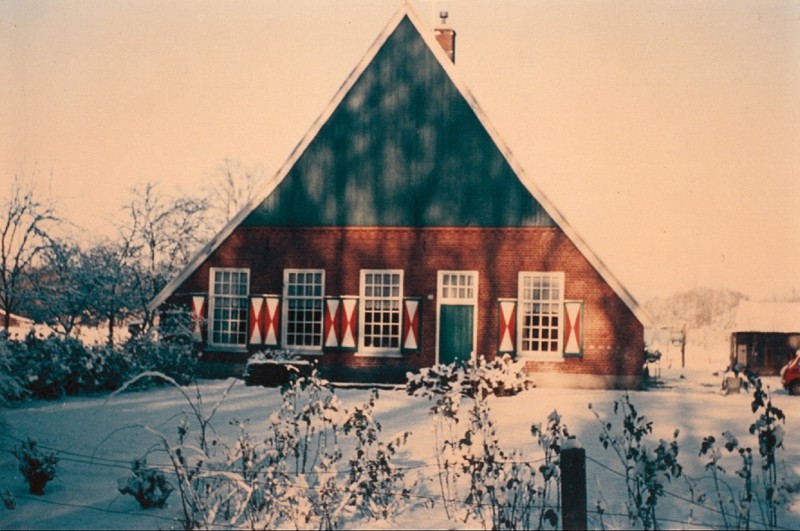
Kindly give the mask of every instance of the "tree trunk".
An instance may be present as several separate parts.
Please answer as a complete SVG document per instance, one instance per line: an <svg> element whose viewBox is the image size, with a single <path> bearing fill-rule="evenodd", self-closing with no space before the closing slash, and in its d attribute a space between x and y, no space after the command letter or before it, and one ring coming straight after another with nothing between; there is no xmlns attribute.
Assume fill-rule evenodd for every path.
<svg viewBox="0 0 800 531"><path fill-rule="evenodd" d="M113 348L114 346L114 324L115 320L112 316L109 320L108 333L108 343L109 347Z"/></svg>

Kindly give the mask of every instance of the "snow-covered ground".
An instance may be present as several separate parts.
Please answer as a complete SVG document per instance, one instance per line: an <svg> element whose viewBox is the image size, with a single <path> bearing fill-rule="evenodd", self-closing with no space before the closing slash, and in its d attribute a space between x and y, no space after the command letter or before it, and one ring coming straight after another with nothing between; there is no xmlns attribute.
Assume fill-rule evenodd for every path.
<svg viewBox="0 0 800 531"><path fill-rule="evenodd" d="M17 501L13 511L0 506L0 529L146 529L179 527L180 500L175 492L164 509L141 510L134 498L117 493L117 478L128 475L130 461L143 455L156 441L150 433L133 425L149 425L173 436L187 403L176 389L167 387L147 391L64 400L56 402L32 401L0 413L0 494L8 490ZM653 438L671 439L674 429L680 429L680 459L688 476L702 477L705 459L697 456L704 436L730 431L744 444L755 445L753 437L746 432L754 419L748 394L722 395L719 387L728 352L722 347L710 353L688 347L686 356L692 361L687 369L680 369L680 361L661 365L661 387L629 395L639 411L654 422ZM549 412L556 410L587 451L588 504L591 510L601 500L608 512L602 523L608 528L626 528L628 519L610 514L624 514L625 489L623 479L597 462L619 472L619 460L599 443L600 426L588 404L614 422L613 402L622 396L620 391L546 389L535 388L513 397L491 399L493 411L504 447L533 453L539 450L530 432L531 424L545 423ZM427 400L407 396L403 390L382 390L376 409L385 437L407 429L414 433L398 461L407 464L433 463L432 429ZM223 438L233 438L235 430L229 423L233 419L249 419L250 432L255 434L281 402L278 390L250 387L238 382L222 404L213 424ZM61 459L57 478L47 485L44 497L27 494L27 487L9 450L25 437L35 437L42 446L58 449ZM658 505L660 528L707 529L721 524L716 513L687 501L690 496L685 480L681 479L667 486L669 493ZM776 378L767 378L776 404L787 414L785 448L779 454L795 484L800 480L800 398L787 395ZM448 521L441 506L428 507L421 504L413 505L391 522L351 521L348 527L425 529L477 527L477 522ZM800 494L796 494L779 516L781 528L800 529ZM214 403L231 381L203 381L200 386L205 404ZM364 403L366 390L337 389L336 394L348 406ZM435 468L415 467L410 473L425 473L431 480L426 492L436 493ZM731 475L741 466L737 456L725 455L727 472ZM590 527L602 525L595 515L590 515Z"/></svg>

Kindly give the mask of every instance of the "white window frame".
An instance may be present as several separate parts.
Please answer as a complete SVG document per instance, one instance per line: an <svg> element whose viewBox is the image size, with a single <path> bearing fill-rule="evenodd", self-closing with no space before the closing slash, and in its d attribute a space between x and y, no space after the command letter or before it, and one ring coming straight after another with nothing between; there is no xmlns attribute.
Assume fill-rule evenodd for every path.
<svg viewBox="0 0 800 531"><path fill-rule="evenodd" d="M404 271L400 269L362 269L360 273L359 296L359 330L358 351L357 355L362 356L389 357L397 358L402 357L402 321L404 286ZM393 300L397 301L397 323L389 323L389 326L397 326L397 348L366 346L366 327L367 299L374 299ZM398 295L387 297L366 296L366 283L367 275L387 275L399 275Z"/></svg>
<svg viewBox="0 0 800 531"><path fill-rule="evenodd" d="M560 362L564 361L563 351L564 307L565 296L564 292L565 278L564 272L556 271L520 271L518 277L517 337L517 351L521 358L536 361L551 361ZM533 280L537 277L546 277L556 282L560 297L556 299L549 297L545 299L539 298L538 303L543 304L551 304L556 306L556 312L550 312L549 318L556 316L558 320L556 326L539 324L537 328L541 331L547 330L548 334L553 330L557 330L557 341L556 350L523 350L523 344L525 331L524 322L526 316L525 307L526 303L535 303L536 299L524 299L525 283L525 277L529 277ZM540 338L552 343L552 337ZM531 285L530 290L536 289Z"/></svg>
<svg viewBox="0 0 800 531"><path fill-rule="evenodd" d="M325 305L325 269L284 269L283 286L282 333L284 347L290 350L306 353L321 355L324 341ZM304 300L311 299L319 299L320 303L319 341L319 345L295 345L289 344L289 335L288 331L289 323L289 301L291 298ZM289 295L289 278L291 274L321 274L321 288L319 297L314 296L308 297L309 296L298 297Z"/></svg>
<svg viewBox="0 0 800 531"><path fill-rule="evenodd" d="M228 268L220 267L216 268L212 267L209 273L209 311L208 342L209 346L223 348L231 348L239 350L246 349L248 340L249 324L249 317L250 273L250 268ZM235 335L243 335L243 342L231 342L215 341L216 325L223 321L217 320L215 315L218 300L223 298L242 299L245 301L243 309L243 317L237 320L227 319L227 323L243 323L244 327L244 332L236 332ZM221 294L216 293L216 274L225 272L239 274L244 273L246 276L246 294ZM231 335L235 333L229 331L225 334Z"/></svg>

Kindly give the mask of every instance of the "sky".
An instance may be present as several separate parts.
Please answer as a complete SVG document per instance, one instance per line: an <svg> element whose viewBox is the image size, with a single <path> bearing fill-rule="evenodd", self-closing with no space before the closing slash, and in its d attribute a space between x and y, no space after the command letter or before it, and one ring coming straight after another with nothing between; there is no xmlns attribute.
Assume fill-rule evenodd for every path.
<svg viewBox="0 0 800 531"><path fill-rule="evenodd" d="M700 286L735 289L755 299L800 295L800 1L454 0L434 2L421 0L409 2L426 24L438 25L438 10L449 11L448 24L457 31L456 66L459 74L523 169L613 273L641 301ZM86 239L110 235L133 186L153 180L164 194L195 194L208 187L226 157L272 177L403 2L399 0L264 0L258 1L0 0L0 200L5 198L15 175L24 175L53 197L64 218L79 225Z"/></svg>

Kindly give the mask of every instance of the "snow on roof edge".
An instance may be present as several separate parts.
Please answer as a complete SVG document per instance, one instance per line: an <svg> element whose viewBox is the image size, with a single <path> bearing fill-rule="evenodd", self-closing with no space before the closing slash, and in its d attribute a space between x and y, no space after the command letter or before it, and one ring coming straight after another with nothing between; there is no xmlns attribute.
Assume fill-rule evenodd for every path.
<svg viewBox="0 0 800 531"><path fill-rule="evenodd" d="M760 302L742 301L737 309L734 320L733 332L765 332L788 333L800 333L800 303L780 302Z"/></svg>

